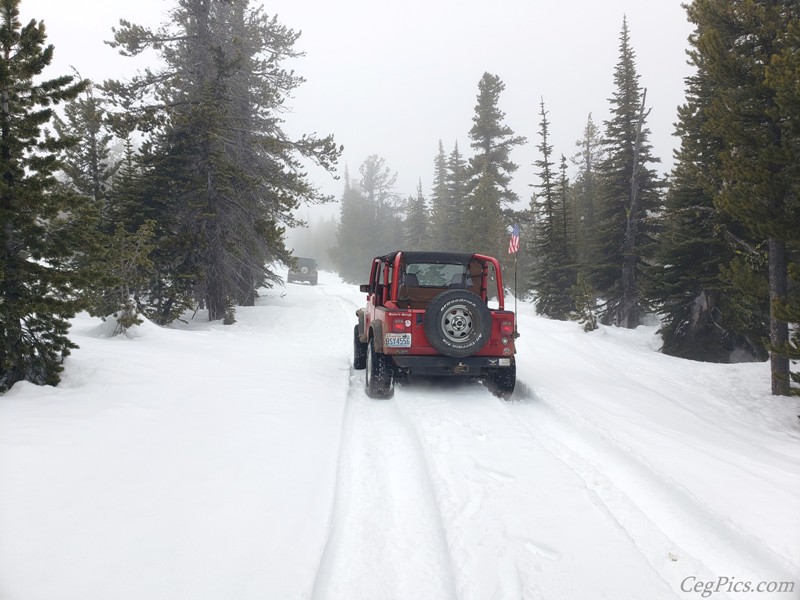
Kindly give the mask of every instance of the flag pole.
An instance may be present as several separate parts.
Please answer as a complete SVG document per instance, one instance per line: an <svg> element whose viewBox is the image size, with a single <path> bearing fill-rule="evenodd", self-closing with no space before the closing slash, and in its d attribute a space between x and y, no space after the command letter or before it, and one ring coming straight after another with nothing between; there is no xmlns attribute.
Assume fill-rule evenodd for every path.
<svg viewBox="0 0 800 600"><path fill-rule="evenodd" d="M517 304L517 254L515 251L514 256L514 339L519 337L517 326L518 317Z"/></svg>
<svg viewBox="0 0 800 600"><path fill-rule="evenodd" d="M519 228L518 224L515 224L510 227L511 233L511 237L508 250L514 256L514 330L513 335L514 339L519 337L517 321L518 323L517 306L517 256L519 249Z"/></svg>

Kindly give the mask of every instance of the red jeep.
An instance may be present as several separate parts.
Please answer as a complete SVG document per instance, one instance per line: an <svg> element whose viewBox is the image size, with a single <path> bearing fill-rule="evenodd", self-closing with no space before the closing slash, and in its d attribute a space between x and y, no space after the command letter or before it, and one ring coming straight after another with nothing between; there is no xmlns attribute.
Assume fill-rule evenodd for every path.
<svg viewBox="0 0 800 600"><path fill-rule="evenodd" d="M497 259L485 255L439 252L397 252L373 259L369 283L360 286L361 291L368 294L366 307L357 311L358 322L354 330L354 369L366 369L366 392L372 397L390 397L393 393L394 380L410 374L462 376L480 379L496 394L504 398L510 397L516 381L515 348L516 327L514 312L505 310L501 271Z"/></svg>

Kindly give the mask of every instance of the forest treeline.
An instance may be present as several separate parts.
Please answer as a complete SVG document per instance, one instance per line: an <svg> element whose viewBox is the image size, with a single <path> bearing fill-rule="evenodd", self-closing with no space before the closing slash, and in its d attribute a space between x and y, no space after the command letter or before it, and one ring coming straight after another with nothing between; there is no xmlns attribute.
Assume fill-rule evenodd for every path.
<svg viewBox="0 0 800 600"><path fill-rule="evenodd" d="M479 83L468 152L455 145L448 153L441 142L433 161L433 189L419 188L405 199L393 191L395 177L379 155L366 158L357 176L345 175L338 234L331 252L345 281L360 282L371 257L399 247L488 253L503 258L508 273L516 257L517 294L534 302L538 313L558 320L577 319L590 331L600 323L632 328L654 313L660 318L664 353L691 359L720 362L770 359L773 394L799 393L800 375L790 373L791 362L800 359L800 204L800 2L755 2L723 0L696 0L685 7L694 27L688 57L695 71L686 81L686 102L679 107L676 132L681 141L671 173L660 177L649 140L647 89L641 82L627 21L623 18L607 121L597 124L589 113L584 124L551 124L544 98L539 106L535 190L529 202L520 203L508 186L518 166L510 160L510 150L526 141L505 125L499 98L505 87L499 77L485 72ZM551 127L577 126L583 131L568 156L555 151L551 142ZM515 224L521 231L521 249L513 258L507 254L508 230Z"/></svg>
<svg viewBox="0 0 800 600"><path fill-rule="evenodd" d="M514 148L528 142L505 125L500 103L506 85L488 72L480 78L468 148L439 146L433 160L433 186L404 196L396 191L396 175L378 154L366 158L355 173L345 173L338 225L325 221L313 251L326 251L345 281L360 282L372 256L398 247L492 253L519 272L518 294L532 299L539 313L557 319L579 318L589 330L598 322L635 328L648 313L661 316L665 353L700 360L771 359L774 394L791 393L790 361L800 359L800 204L797 197L800 133L800 2L750 2L743 0L693 0L685 9L694 26L689 55L695 71L686 81L686 101L679 109L677 128L681 141L672 173L660 177L649 141L647 89L640 81L627 23L623 19L608 122L550 124L545 99L539 106L535 193L521 202L511 189ZM210 319L233 323L236 306L253 305L258 289L281 281L275 266L290 260L285 231L298 225L297 207L331 201L311 182L304 168L310 161L333 173L342 150L330 135L290 137L282 128L281 107L303 78L284 67L299 35L245 0L180 0L157 30L121 20L109 43L125 57L154 51L160 62L127 81L90 82L76 74L43 78L52 57L43 22L20 23L19 0L0 0L0 40L4 51L0 73L0 337L0 394L19 380L55 385L70 349L69 321L79 309L115 321L120 332L144 318L165 325L191 309L206 308ZM549 133L556 125L584 131L569 157L554 152ZM518 224L523 245L514 257L506 252L509 226Z"/></svg>

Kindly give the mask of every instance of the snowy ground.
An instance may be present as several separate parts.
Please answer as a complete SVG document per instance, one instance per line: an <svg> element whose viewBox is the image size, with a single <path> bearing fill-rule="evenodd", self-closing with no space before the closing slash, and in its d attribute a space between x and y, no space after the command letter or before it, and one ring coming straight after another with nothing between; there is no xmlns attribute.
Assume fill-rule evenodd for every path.
<svg viewBox="0 0 800 600"><path fill-rule="evenodd" d="M108 326L83 315L75 320L72 336L81 347L70 359L58 389L18 384L0 400L0 599L5 600L131 600L186 599L439 600L738 598L800 599L800 407L797 401L770 397L766 364L709 365L659 355L653 329L581 331L578 325L537 318L529 305L521 305L517 392L511 403L494 398L480 384L430 380L400 385L392 401L369 400L363 392L362 374L349 368L355 310L364 296L331 274L322 274L319 286L295 285L267 292L256 307L239 309L233 327L199 322L167 329L145 324L128 337L108 338ZM746 584L774 591L742 593Z"/></svg>

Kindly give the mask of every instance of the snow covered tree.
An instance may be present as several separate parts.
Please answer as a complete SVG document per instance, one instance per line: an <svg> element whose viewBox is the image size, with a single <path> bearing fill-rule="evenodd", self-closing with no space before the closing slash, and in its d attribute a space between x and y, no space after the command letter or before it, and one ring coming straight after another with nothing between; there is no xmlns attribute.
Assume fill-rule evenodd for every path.
<svg viewBox="0 0 800 600"><path fill-rule="evenodd" d="M78 307L77 289L80 285L74 266L74 259L87 235L88 199L60 185L54 176L62 165L63 151L77 144L73 137L52 138L44 128L54 119L53 106L75 98L88 84L68 76L36 81L52 60L54 47L46 44L45 23L33 20L23 26L19 19L19 0L0 0L0 43L2 50L2 67L0 71L0 394L19 381L26 380L39 385L58 383L63 360L75 346L68 338L69 321Z"/></svg>

